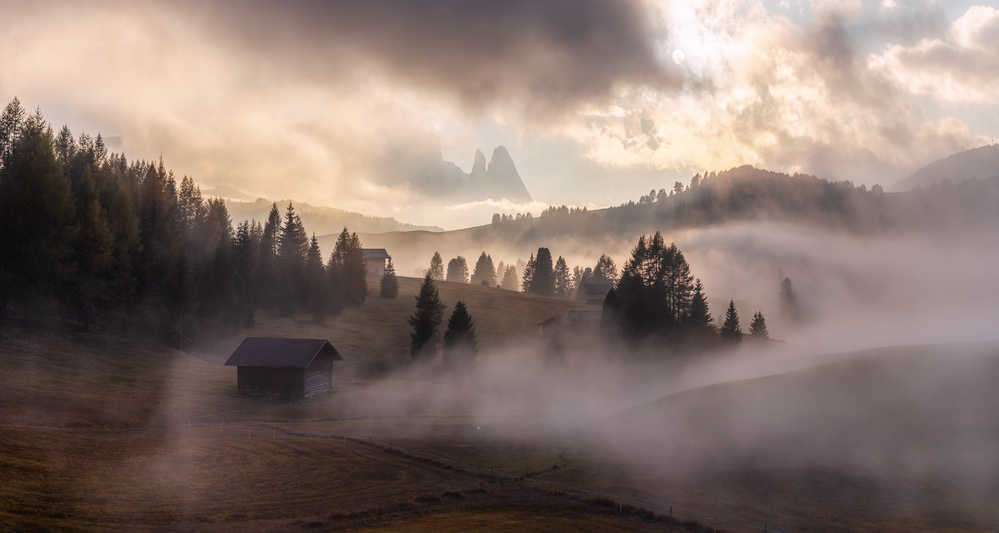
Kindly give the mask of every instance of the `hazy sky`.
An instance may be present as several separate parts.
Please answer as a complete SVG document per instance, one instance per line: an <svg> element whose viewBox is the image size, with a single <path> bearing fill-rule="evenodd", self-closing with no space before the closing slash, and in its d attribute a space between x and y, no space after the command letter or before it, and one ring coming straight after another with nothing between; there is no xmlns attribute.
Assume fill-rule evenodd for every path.
<svg viewBox="0 0 999 533"><path fill-rule="evenodd" d="M204 186L227 185L270 198L289 198L448 227L486 223L490 212L526 210L527 206L430 206L403 171L386 175L384 163L394 150L438 136L444 157L469 171L476 147L488 154L499 144L507 146L530 192L539 203L612 206L706 170L722 170L743 164L863 183L891 183L933 159L999 139L999 15L994 2L872 1L691 1L515 0L504 2L377 0L335 1L108 1L74 2L0 0L0 100L18 97L28 108L38 107L57 128L66 123L75 134L100 132L131 158L162 158L178 175L189 174Z"/></svg>

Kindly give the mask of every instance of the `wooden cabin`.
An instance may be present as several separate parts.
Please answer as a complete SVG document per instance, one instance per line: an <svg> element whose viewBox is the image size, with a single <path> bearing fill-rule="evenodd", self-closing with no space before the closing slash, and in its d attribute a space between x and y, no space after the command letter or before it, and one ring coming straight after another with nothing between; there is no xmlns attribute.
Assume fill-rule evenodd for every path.
<svg viewBox="0 0 999 533"><path fill-rule="evenodd" d="M390 257L386 250L382 248L383 249L363 249L363 258L368 272L379 276L384 274L386 262Z"/></svg>
<svg viewBox="0 0 999 533"><path fill-rule="evenodd" d="M341 354L326 339L306 339L247 337L231 355L224 365L237 367L237 390L239 395L246 396L293 400L299 400L332 390L333 361L343 361Z"/></svg>

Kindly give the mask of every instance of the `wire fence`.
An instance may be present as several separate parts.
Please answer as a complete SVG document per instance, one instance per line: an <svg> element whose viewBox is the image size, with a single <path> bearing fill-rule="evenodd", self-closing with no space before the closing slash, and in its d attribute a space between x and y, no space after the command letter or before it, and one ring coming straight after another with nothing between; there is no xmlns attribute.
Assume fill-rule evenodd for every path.
<svg viewBox="0 0 999 533"><path fill-rule="evenodd" d="M212 428L218 425L220 433L249 438L297 438L339 440L346 446L349 441L378 448L462 470L500 478L512 479L552 493L604 501L618 506L620 513L627 507L646 510L668 519L671 524L675 522L697 522L700 526L717 531L720 527L725 530L758 531L765 533L791 533L789 528L783 524L773 525L767 522L753 524L676 510L674 506L659 502L645 501L624 495L574 484L538 478L543 472L528 474L513 474L494 467L488 467L450 458L435 452L402 446L370 436L318 431L300 431L260 425L266 423L283 421L304 422L318 422L318 420L291 419L292 405L306 412L311 408L300 404L289 403L283 406L265 410L264 418L233 420L233 415L261 415L260 410L228 410L180 419L178 425L185 428Z"/></svg>

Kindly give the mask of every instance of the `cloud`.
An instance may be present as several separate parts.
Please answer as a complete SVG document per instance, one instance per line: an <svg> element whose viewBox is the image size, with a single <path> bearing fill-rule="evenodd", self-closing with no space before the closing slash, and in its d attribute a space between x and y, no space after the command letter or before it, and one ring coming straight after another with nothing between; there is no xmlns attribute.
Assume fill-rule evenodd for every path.
<svg viewBox="0 0 999 533"><path fill-rule="evenodd" d="M917 95L928 95L946 102L962 102L994 105L999 99L995 88L999 78L999 12L995 8L974 6L951 24L944 38L924 39L912 46L892 45L881 54L875 54L868 58L869 67L893 79L908 92Z"/></svg>

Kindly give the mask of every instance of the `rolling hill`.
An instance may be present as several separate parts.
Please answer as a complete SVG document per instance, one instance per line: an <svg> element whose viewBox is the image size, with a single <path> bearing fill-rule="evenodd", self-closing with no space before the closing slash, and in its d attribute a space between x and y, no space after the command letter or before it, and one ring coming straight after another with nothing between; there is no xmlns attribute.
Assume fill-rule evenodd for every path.
<svg viewBox="0 0 999 533"><path fill-rule="evenodd" d="M960 152L932 162L917 170L907 177L892 185L890 190L897 192L909 191L916 187L928 188L934 185L938 185L946 180L953 184L966 180L976 180L987 179L999 176L999 144L993 144Z"/></svg>

